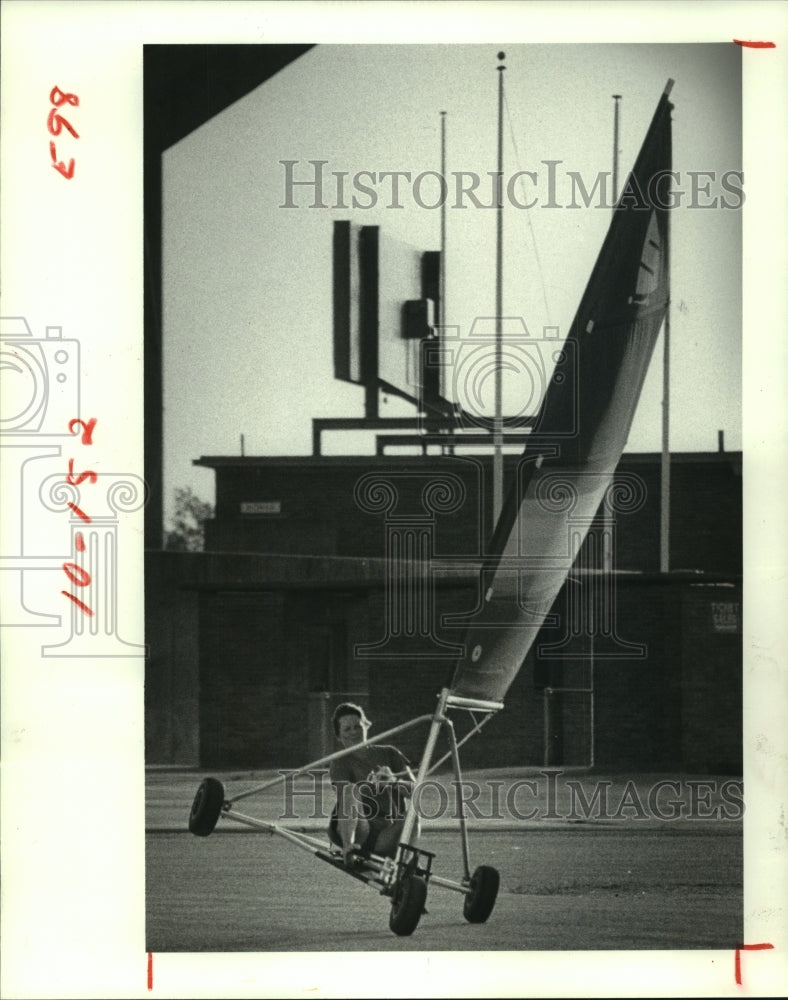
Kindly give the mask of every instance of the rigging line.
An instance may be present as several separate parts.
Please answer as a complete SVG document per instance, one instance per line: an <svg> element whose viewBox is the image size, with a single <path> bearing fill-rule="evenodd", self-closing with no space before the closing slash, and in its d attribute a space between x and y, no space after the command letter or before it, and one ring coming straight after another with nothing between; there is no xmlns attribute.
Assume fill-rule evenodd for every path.
<svg viewBox="0 0 788 1000"><path fill-rule="evenodd" d="M534 254L545 307L548 325L552 326L551 314L547 296L546 288L535 233L531 221L529 209L525 209L527 224L530 231ZM521 188L521 192L525 197L524 184L522 177L522 167L516 140L508 101L504 94L504 101L510 133L514 149L518 170L520 174L519 180Z"/></svg>

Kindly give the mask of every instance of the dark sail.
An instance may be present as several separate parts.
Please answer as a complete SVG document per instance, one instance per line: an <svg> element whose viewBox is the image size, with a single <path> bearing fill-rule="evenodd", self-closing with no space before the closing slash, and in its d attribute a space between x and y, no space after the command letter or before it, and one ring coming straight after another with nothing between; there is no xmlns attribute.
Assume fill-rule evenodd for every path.
<svg viewBox="0 0 788 1000"><path fill-rule="evenodd" d="M660 100L637 160L619 199L609 229L566 341L576 360L574 377L553 380L545 395L537 421L504 504L482 572L481 605L471 617L464 640L465 654L455 667L450 691L456 696L498 702L504 698L565 580L612 478L624 449L653 350L667 309L669 297L669 187L672 156L670 82Z"/></svg>

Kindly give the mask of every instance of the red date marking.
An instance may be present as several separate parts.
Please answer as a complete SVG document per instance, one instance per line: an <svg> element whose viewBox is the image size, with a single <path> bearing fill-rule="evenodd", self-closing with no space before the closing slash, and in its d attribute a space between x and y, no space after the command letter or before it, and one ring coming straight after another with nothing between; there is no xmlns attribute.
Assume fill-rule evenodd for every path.
<svg viewBox="0 0 788 1000"><path fill-rule="evenodd" d="M65 103L74 106L79 106L79 99L77 95L62 92L56 85L50 93L49 98L50 102L56 107L60 107Z"/></svg>
<svg viewBox="0 0 788 1000"><path fill-rule="evenodd" d="M87 523L91 523L91 518L80 508L72 502L68 502L68 506L72 509L77 516Z"/></svg>
<svg viewBox="0 0 788 1000"><path fill-rule="evenodd" d="M74 459L69 459L69 471L66 480L69 484L78 486L86 479L90 480L91 484L95 484L97 480L97 475L94 471L90 470L77 474L74 473ZM91 440L85 441L83 436L83 443L91 444ZM95 425L95 420L92 424Z"/></svg>
<svg viewBox="0 0 788 1000"><path fill-rule="evenodd" d="M97 418L92 418L86 423L80 419L74 419L69 422L68 427L69 433L73 435L77 432L73 429L79 424L83 429L81 443L87 445L92 445L92 432L97 422Z"/></svg>
<svg viewBox="0 0 788 1000"><path fill-rule="evenodd" d="M62 567L71 582L77 586L84 587L90 583L91 579L90 575L84 568L73 562L65 562Z"/></svg>
<svg viewBox="0 0 788 1000"><path fill-rule="evenodd" d="M91 582L91 574L76 562L65 562L62 566L63 570L71 583L78 588L87 587ZM88 446L93 444L92 434L97 422L95 417L86 422L80 419L72 419L67 426L70 434L75 435L81 433L81 443ZM87 480L91 484L96 484L98 476L94 471L89 469L81 472L74 472L74 458L70 458L66 482L77 487ZM91 616L95 613L91 608L69 591L64 590L60 592L68 598L87 616ZM87 523L91 522L91 517L75 504L69 501L67 505L79 518ZM75 534L75 546L77 553L86 551L85 539L80 531ZM63 95L65 100L74 95Z"/></svg>
<svg viewBox="0 0 788 1000"><path fill-rule="evenodd" d="M56 85L49 94L50 102L53 106L49 112L47 122L47 127L50 134L54 136L59 136L64 128L76 139L80 138L79 134L64 116L57 111L65 104L74 107L80 106L78 95L61 91ZM53 168L57 170L64 177L69 180L73 178L75 169L75 159L70 158L68 164L58 158L56 146L54 141L50 141L49 145Z"/></svg>
<svg viewBox="0 0 788 1000"><path fill-rule="evenodd" d="M55 144L54 142L50 142L50 151L53 162L53 167L57 170L67 179L73 179L75 167L75 162L73 158L70 159L68 166L62 161L57 161L57 154Z"/></svg>
<svg viewBox="0 0 788 1000"><path fill-rule="evenodd" d="M65 118L58 114L57 109L53 108L48 115L47 126L50 133L55 136L59 135L64 127L69 131L74 138L79 138L79 135L70 123Z"/></svg>
<svg viewBox="0 0 788 1000"><path fill-rule="evenodd" d="M86 615L92 617L94 613L89 607L69 592L64 590L60 592L68 598Z"/></svg>

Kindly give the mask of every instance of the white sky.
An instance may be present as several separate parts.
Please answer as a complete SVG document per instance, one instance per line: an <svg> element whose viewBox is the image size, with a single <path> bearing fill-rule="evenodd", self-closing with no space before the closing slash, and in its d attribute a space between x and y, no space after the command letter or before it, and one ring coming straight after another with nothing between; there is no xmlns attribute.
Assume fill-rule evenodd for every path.
<svg viewBox="0 0 788 1000"><path fill-rule="evenodd" d="M213 473L190 465L199 455L238 454L243 432L247 455L310 454L312 417L363 415L363 390L334 380L332 360L331 243L334 218L376 225L424 250L440 248L440 212L421 207L403 180L400 209L391 208L391 181L377 182L378 204L370 209L335 208L334 172L440 170L440 111L447 111L447 171L495 171L497 152L497 45L449 45L320 45L174 146L164 156L165 497L169 511L174 487L190 485L205 499L213 500ZM681 174L675 188L687 192L672 219L671 448L678 451L717 450L717 429L724 429L726 449L741 449L741 211L691 207L691 171L714 171L716 178L700 202L726 195L720 177L741 168L741 48L730 44L590 45L506 45L504 171L535 170L538 182L516 190L518 199L539 198L541 205L529 210L508 208L504 223L504 315L522 317L533 336L546 324L568 329L611 217L600 207L570 209L572 194L568 171L578 171L589 190L598 171L612 170L613 93L621 93L619 178L621 184L634 161L666 81L673 77L674 169ZM457 207L447 210L447 322L467 334L474 317L494 315L495 212ZM659 341L627 449L658 451L661 446L662 347ZM295 188L296 209L285 209L285 159L297 160L296 179L312 177L311 159L326 160L326 209L313 209L311 188ZM326 435L325 452L370 451L372 437ZM556 208L540 207L548 199L546 160L557 160ZM389 399L380 412L394 416L414 412L402 401ZM433 205L438 187L427 180L420 200ZM482 202L490 202L489 181L479 189ZM347 179L345 205L354 193Z"/></svg>

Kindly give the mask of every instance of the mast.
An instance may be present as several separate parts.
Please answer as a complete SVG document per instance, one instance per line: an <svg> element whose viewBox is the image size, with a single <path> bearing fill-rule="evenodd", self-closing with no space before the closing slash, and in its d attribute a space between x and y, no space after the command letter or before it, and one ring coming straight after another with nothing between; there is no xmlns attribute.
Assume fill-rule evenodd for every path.
<svg viewBox="0 0 788 1000"><path fill-rule="evenodd" d="M552 380L544 397L540 433L546 439L563 433L576 409L575 387L580 383L595 397L575 426L570 461L537 471L537 462L524 462L484 554L479 578L485 595L462 637L463 649L451 676L451 697L502 703L568 577L603 503L612 499L608 492L622 455L654 349L664 323L669 294L667 259L669 232L665 225L667 209L655 204L652 213L625 209L615 211L569 331L579 344L576 379ZM659 103L632 170L633 183L641 191L648 190L651 179L671 170L671 123L669 102L662 98ZM619 638L615 633L615 604L609 601L594 609L601 627L592 628L593 648L585 651L589 661L611 654L600 646L601 635L613 645L612 656L643 657L646 647ZM577 631L567 626L560 641L548 645L550 656L563 657ZM592 336L591 318L599 331L615 329L615 336ZM616 597L612 580L604 578L605 596ZM600 551L593 536L583 560ZM613 560L612 524L605 558ZM579 596L586 608L590 605L590 587ZM644 267L651 277L644 283L639 280ZM512 556L526 554L526 563Z"/></svg>
<svg viewBox="0 0 788 1000"><path fill-rule="evenodd" d="M503 434L502 395L502 319L503 305L502 301L503 209L503 73L506 67L499 64L498 111L498 158L497 211L496 278L495 377L494 457L493 462L493 527L498 524L503 502L503 458L502 454ZM506 53L498 52L498 60L503 61Z"/></svg>

